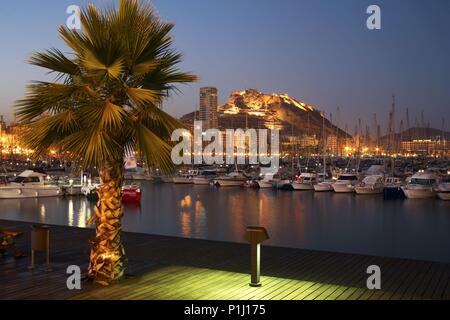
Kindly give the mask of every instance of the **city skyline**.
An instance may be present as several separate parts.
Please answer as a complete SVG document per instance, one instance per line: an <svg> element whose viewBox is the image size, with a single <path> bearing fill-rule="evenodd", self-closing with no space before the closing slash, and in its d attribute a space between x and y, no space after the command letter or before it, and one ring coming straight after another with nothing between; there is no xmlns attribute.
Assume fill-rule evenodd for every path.
<svg viewBox="0 0 450 320"><path fill-rule="evenodd" d="M397 98L397 120L404 119L408 107L412 124L416 117L420 123L422 109L431 126L439 129L450 104L450 94L447 86L450 81L450 68L445 58L450 55L450 41L444 32L450 28L450 23L444 15L450 7L447 1L435 1L432 7L418 1L377 2L382 11L382 30L370 31L366 27L368 1L347 1L341 5L328 1L283 1L281 5L272 1L266 1L257 7L253 1L233 6L220 1L213 2L195 1L180 3L156 0L154 4L164 20L174 21L176 25L173 32L175 42L184 56L183 69L192 71L200 76L200 82L193 85L180 87L182 94L169 98L164 104L164 110L177 117L199 108L198 94L200 87L212 86L219 89L218 104L224 104L232 92L252 88L265 92L286 93L294 98L305 101L318 109L335 115L337 105L341 110L341 116L351 129L360 117L369 126L376 111L384 133L386 131L393 92ZM88 1L77 2L65 0L43 8L36 3L6 3L0 15L4 27L0 32L1 37L9 44L4 50L2 63L0 114L4 114L8 121L12 120L14 101L23 97L26 83L31 80L49 79L42 71L25 63L31 53L46 47L56 47L69 52L57 37L56 27L64 23L68 16L65 9L72 4L82 5ZM207 8L212 14L203 18L201 8ZM89 1L99 5L105 1ZM446 118L446 130L450 127Z"/></svg>

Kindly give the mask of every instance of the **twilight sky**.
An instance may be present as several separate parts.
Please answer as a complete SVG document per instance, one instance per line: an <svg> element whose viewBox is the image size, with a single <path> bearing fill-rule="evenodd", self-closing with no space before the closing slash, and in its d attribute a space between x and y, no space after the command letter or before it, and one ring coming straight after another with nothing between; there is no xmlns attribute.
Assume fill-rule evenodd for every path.
<svg viewBox="0 0 450 320"><path fill-rule="evenodd" d="M420 121L420 112L424 108L426 121L430 121L432 126L440 128L443 116L449 129L450 91L450 0L393 0L387 1L371 0L155 0L153 2L163 19L177 22L173 33L176 48L185 54L182 69L196 73L202 79L199 83L180 87L182 94L170 98L165 104L164 109L177 117L198 107L198 89L202 86L216 86L219 91L219 103L224 103L231 91L253 88L269 93L287 93L322 110L336 114L336 107L341 105L340 124L353 128L359 117L371 126L374 112L385 128L393 92L397 95L398 118L405 118L405 108L410 108L411 125L416 115ZM12 120L14 101L23 95L27 81L45 79L43 70L27 65L26 60L32 52L52 47L68 50L57 36L57 26L66 22L66 9L70 4L81 5L92 2L100 5L110 0L45 0L39 1L17 0L4 0L0 8L0 40L2 44L0 64L0 113ZM366 29L366 8L372 4L380 5L382 15L382 28L379 32Z"/></svg>

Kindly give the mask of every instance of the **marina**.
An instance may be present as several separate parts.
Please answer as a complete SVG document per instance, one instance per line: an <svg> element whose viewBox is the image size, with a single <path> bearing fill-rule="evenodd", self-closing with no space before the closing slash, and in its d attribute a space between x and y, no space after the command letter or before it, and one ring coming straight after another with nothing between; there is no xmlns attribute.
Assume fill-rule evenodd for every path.
<svg viewBox="0 0 450 320"><path fill-rule="evenodd" d="M125 231L190 238L237 242L241 242L243 233L248 225L262 225L272 234L267 244L286 247L416 259L433 261L450 262L450 202L434 199L385 199L382 194L363 196L345 193L279 190L272 188L259 189L238 187L219 188L207 185L192 185L143 181L139 185L142 191L141 203L131 202L124 203L123 227ZM89 228L86 221L94 214L95 201L90 201L85 196L27 199L0 199L0 219Z"/></svg>
<svg viewBox="0 0 450 320"><path fill-rule="evenodd" d="M107 0L61 6L61 1L47 0L53 3L5 1L1 32L7 35L3 53L0 116L0 300L187 300L184 315L226 315L220 306L201 307L199 299L220 305L222 300L261 300L257 304L228 302L228 316L250 317L251 306L258 307L253 316L279 318L269 300L450 300L450 133L447 119L450 102L448 58L450 47L445 31L450 25L442 13L450 10L449 1L438 0L432 5L408 0L408 5L388 2L367 6L344 0L338 4L327 1L245 1L236 6L224 0L206 1ZM171 311L178 320L184 312L172 302L168 308L151 308L146 314ZM98 310L114 312L116 305Z"/></svg>

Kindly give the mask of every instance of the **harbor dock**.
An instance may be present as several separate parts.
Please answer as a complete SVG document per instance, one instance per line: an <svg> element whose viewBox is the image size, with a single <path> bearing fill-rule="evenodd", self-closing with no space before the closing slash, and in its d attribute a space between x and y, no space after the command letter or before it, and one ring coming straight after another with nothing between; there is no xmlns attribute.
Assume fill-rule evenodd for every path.
<svg viewBox="0 0 450 320"><path fill-rule="evenodd" d="M81 290L68 290L66 283L68 276L66 272L68 266L77 265L86 271L89 253L89 241L94 235L94 230L60 226L50 226L50 260L52 271L46 274L43 267L44 258L38 255L36 271L32 272L28 269L30 262L30 239L31 223L0 220L0 226L5 229L23 232L23 236L17 240L17 246L28 256L17 260L10 256L0 258L0 299L97 299L199 300L251 300L255 299L270 300L312 300L316 299L339 300L450 299L450 264L392 258L263 246L261 260L262 288L249 287L250 249L249 244L242 244L132 233L124 233L123 238L128 260L126 279L106 288L83 280ZM371 265L378 265L381 269L381 290L367 290L367 267Z"/></svg>

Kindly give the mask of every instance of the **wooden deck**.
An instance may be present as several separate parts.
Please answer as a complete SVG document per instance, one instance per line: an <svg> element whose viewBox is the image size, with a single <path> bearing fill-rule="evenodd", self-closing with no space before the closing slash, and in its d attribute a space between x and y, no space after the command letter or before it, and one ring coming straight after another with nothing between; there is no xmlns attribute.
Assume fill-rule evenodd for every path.
<svg viewBox="0 0 450 320"><path fill-rule="evenodd" d="M0 258L0 299L137 299L180 300L203 299L207 300L302 299L364 300L375 299L450 299L450 264L438 263L357 255L271 247L262 247L262 288L249 288L249 245L127 233L123 237L129 260L127 271L130 276L119 283L109 287L102 287L83 281L81 291L69 291L66 286L66 268L70 265L78 265L85 270L89 251L88 241L93 235L93 230L51 226L51 252L52 272L46 274L42 268L32 273L28 270L29 258L15 260L9 257ZM0 226L26 232L18 242L19 247L29 256L30 229L32 224L22 222L0 221ZM367 267L373 264L380 265L382 272L382 291L371 291L366 288Z"/></svg>

